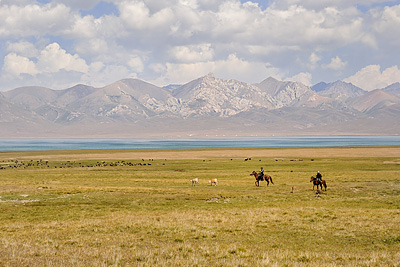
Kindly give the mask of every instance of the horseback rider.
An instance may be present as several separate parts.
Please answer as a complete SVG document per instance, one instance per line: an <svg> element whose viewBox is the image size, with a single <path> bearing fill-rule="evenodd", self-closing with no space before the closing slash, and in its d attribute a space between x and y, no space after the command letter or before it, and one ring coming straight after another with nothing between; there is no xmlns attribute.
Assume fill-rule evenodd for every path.
<svg viewBox="0 0 400 267"><path fill-rule="evenodd" d="M322 180L322 176L320 172L318 171L316 175L316 180L321 182Z"/></svg>
<svg viewBox="0 0 400 267"><path fill-rule="evenodd" d="M262 180L263 180L264 176L264 171L262 166L261 169L258 175L259 179Z"/></svg>

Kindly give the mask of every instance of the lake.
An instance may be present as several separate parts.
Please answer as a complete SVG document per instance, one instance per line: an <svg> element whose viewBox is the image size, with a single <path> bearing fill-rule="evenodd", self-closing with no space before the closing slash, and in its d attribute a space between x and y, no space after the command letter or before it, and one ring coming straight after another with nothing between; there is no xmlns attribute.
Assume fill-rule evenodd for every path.
<svg viewBox="0 0 400 267"><path fill-rule="evenodd" d="M85 138L63 139L0 139L0 151L29 151L52 150L74 150L119 149L184 149L207 148L245 148L300 147L353 147L376 146L400 146L400 136L317 136L305 137L219 137L189 138L149 138L151 139L135 138L101 139L95 138L91 139Z"/></svg>

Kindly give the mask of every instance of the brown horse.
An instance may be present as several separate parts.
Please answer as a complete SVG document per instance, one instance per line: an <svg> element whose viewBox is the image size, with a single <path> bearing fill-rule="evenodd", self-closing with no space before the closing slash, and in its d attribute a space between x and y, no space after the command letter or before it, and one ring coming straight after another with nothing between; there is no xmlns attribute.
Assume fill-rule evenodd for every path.
<svg viewBox="0 0 400 267"><path fill-rule="evenodd" d="M322 186L324 186L326 192L326 190L327 186L325 180L320 180L322 181L316 180L318 179L313 176L311 176L310 182L313 182L313 189L314 191L314 187L317 186L317 190L318 190L318 186L320 186L321 187L321 191L322 190Z"/></svg>
<svg viewBox="0 0 400 267"><path fill-rule="evenodd" d="M270 183L274 184L272 180L271 176L270 176L266 174L262 175L264 176L259 177L258 173L255 171L254 171L249 175L253 175L255 178L256 179L255 184L257 186L259 186L259 182L261 179L261 181L265 180L267 182L267 186L269 186L269 182L272 182Z"/></svg>

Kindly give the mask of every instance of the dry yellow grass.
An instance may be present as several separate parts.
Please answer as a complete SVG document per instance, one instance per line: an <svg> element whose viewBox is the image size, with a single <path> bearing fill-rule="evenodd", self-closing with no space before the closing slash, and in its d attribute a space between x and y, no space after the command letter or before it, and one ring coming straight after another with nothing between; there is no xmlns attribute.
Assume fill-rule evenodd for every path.
<svg viewBox="0 0 400 267"><path fill-rule="evenodd" d="M150 150L15 152L0 152L1 166L14 165L15 159L26 164L0 170L0 266L394 266L400 265L400 147L381 147L376 148L305 148L271 149ZM328 184L328 190L317 197L308 180L317 170L321 171ZM256 187L249 171L258 170L262 165L274 180L275 184L268 187L261 181L261 187ZM144 165L126 166L121 164L97 166L97 161L113 161L125 160ZM49 165L26 166L27 161L49 160ZM208 186L207 179L218 177L218 186ZM189 179L199 177L199 185L192 188ZM297 189L291 194L293 184Z"/></svg>

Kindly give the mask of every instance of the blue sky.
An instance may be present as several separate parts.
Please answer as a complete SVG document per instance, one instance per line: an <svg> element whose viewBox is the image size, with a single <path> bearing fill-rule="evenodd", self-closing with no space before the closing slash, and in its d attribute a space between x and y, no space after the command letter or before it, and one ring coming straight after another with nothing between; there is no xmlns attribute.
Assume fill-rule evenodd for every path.
<svg viewBox="0 0 400 267"><path fill-rule="evenodd" d="M0 91L6 91L20 86L35 85L58 89L64 89L79 83L100 87L124 78L138 78L160 86L185 83L211 72L222 79L234 79L250 83L257 83L271 76L281 80L301 81L308 86L322 81L329 82L344 80L367 90L382 88L400 80L400 37L400 0L387 1L377 0L272 0L258 1L220 0L104 0L0 0Z"/></svg>

